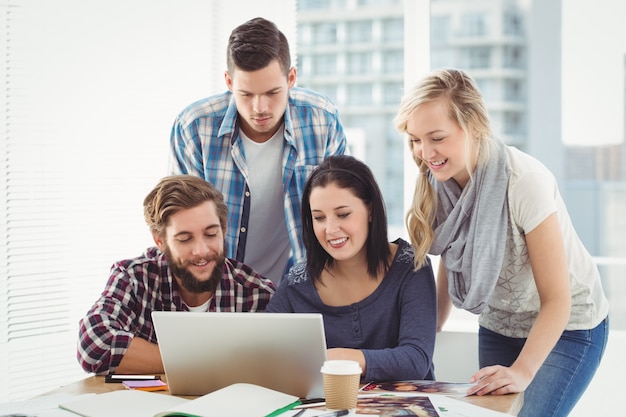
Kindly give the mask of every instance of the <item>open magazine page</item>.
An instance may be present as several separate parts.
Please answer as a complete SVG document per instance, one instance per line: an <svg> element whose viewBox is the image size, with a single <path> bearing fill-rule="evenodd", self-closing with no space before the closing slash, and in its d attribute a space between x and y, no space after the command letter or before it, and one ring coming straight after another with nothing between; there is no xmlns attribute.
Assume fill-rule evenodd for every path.
<svg viewBox="0 0 626 417"><path fill-rule="evenodd" d="M357 402L356 415L376 415L380 417L411 416L428 417L440 417L435 408L428 395L407 395L404 393L380 393L376 394L360 394Z"/></svg>
<svg viewBox="0 0 626 417"><path fill-rule="evenodd" d="M405 381L397 381L377 383L367 383L361 390L362 392L373 393L389 392L400 393L412 393L420 395L435 394L441 394L449 396L466 396L469 389L476 385L471 383L447 382L427 380L409 380Z"/></svg>
<svg viewBox="0 0 626 417"><path fill-rule="evenodd" d="M377 416L382 417L408 416L431 417L440 417L435 408L428 395L422 394L379 392L380 393L359 393L355 412L349 416L360 417L373 417ZM291 413L285 413L285 417L292 417L298 411L304 409L305 412L297 417L314 417L322 415L327 415L327 411L323 404L305 404L295 407ZM315 409L308 409L311 405Z"/></svg>
<svg viewBox="0 0 626 417"><path fill-rule="evenodd" d="M379 392L377 393L360 394L357 403L356 416L371 416L375 415L381 417L413 416L424 417L511 417L511 415L477 406L446 395L430 394L410 392Z"/></svg>

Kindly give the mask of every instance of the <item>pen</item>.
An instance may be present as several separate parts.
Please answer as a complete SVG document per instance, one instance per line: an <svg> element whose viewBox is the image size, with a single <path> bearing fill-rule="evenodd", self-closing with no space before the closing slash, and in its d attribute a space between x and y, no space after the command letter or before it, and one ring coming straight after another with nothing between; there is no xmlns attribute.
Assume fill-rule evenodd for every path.
<svg viewBox="0 0 626 417"><path fill-rule="evenodd" d="M301 405L296 406L295 409L301 409L318 407L326 405L325 404L325 399L323 398L316 398L314 399L303 399L299 401L301 401Z"/></svg>
<svg viewBox="0 0 626 417"><path fill-rule="evenodd" d="M115 374L109 374L105 376L105 383L113 383L118 382L120 383L124 381L133 381L156 380L160 380L160 375L147 375Z"/></svg>
<svg viewBox="0 0 626 417"><path fill-rule="evenodd" d="M348 415L350 411L350 410L345 409L347 410L341 410L333 411L331 412L318 415L317 417L339 417Z"/></svg>

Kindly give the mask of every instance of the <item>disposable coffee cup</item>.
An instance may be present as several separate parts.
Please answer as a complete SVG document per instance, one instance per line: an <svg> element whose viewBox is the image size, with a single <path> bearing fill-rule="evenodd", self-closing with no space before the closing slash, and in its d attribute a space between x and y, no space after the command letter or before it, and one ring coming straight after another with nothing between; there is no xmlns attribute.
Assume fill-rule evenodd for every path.
<svg viewBox="0 0 626 417"><path fill-rule="evenodd" d="M324 391L326 407L329 410L352 410L356 409L360 377L362 370L358 362L349 360L326 360L322 366L321 371L323 378Z"/></svg>

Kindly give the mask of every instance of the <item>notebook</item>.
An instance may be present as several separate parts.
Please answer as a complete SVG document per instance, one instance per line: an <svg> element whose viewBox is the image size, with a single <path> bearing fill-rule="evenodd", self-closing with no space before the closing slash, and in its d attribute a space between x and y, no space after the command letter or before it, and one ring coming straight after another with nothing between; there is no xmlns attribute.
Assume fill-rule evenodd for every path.
<svg viewBox="0 0 626 417"><path fill-rule="evenodd" d="M223 416L234 417L260 417L274 415L285 415L281 412L300 404L297 397L267 389L263 387L247 384L235 384L194 399L186 399L176 396L140 391L119 390L100 394L89 394L76 396L63 401L58 405L62 409L67 410L81 416L94 417L116 417L120 416L143 417L192 416L219 417ZM49 414L45 416L62 415L59 413ZM15 417L19 414L10 414Z"/></svg>
<svg viewBox="0 0 626 417"><path fill-rule="evenodd" d="M235 383L248 383L258 385L302 398L323 398L323 388L320 370L326 356L326 346L322 315L315 313L272 313L178 312L154 311L152 315L170 393L174 395L203 395Z"/></svg>

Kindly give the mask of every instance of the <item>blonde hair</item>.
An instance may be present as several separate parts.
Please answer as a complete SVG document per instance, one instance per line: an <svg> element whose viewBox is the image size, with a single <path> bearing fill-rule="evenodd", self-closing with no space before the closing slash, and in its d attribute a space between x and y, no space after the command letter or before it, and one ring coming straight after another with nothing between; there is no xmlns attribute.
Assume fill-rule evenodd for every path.
<svg viewBox="0 0 626 417"><path fill-rule="evenodd" d="M472 138L476 147L479 161L483 161L488 157L491 132L489 118L483 98L475 82L467 73L457 69L443 69L434 71L427 75L403 96L399 109L394 121L397 130L402 133L407 133L407 123L413 113L420 105L443 99L448 107L448 117L459 125L467 138ZM413 158L419 170L413 196L413 201L405 219L410 239L415 252L415 267L420 268L425 264L430 247L434 239L433 223L437 208L437 199L434 189L428 179L429 166L413 153ZM468 139L465 143L467 153L466 165L470 176L472 175L472 163L470 149L471 144ZM411 148L410 138L406 141Z"/></svg>

